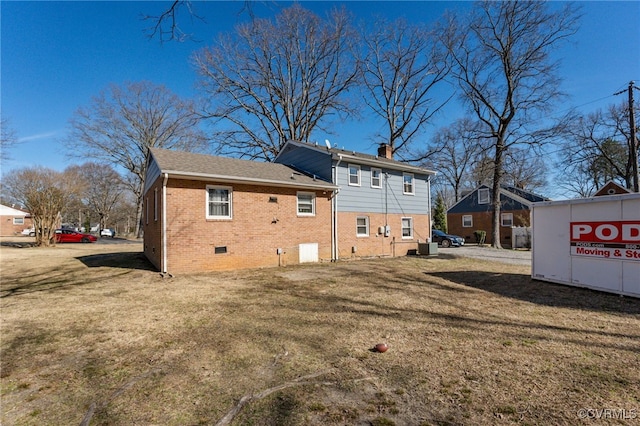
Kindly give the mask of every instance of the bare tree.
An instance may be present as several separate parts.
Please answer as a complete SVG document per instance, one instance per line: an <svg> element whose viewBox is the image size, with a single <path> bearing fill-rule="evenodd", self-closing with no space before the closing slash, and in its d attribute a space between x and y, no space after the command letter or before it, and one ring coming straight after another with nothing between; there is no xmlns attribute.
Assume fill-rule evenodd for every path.
<svg viewBox="0 0 640 426"><path fill-rule="evenodd" d="M18 141L15 130L11 126L8 118L3 116L0 120L0 160L5 161L9 159L8 149L16 145Z"/></svg>
<svg viewBox="0 0 640 426"><path fill-rule="evenodd" d="M279 13L275 20L257 19L237 27L235 35L221 36L216 45L201 50L193 57L201 77L200 86L209 99L206 116L213 119L218 129L218 151L229 155L272 160L288 140L308 141L312 132L319 129L330 115L350 112L344 97L347 91L356 81L357 72L350 49L356 35L344 10L334 10L325 21L297 3Z"/></svg>
<svg viewBox="0 0 640 426"><path fill-rule="evenodd" d="M516 1L501 2L485 1L478 4L468 19L451 16L442 32L454 61L453 73L461 88L463 99L484 126L484 136L492 143L494 169L492 186L494 196L492 200L493 212L492 243L494 247L500 247L500 203L499 190L503 180L505 155L509 148L517 144L533 144L539 142L536 132L537 123L541 123L561 94L559 87L558 63L552 60L550 54L559 44L577 31L578 15L571 3L558 10L550 10L544 2Z"/></svg>
<svg viewBox="0 0 640 426"><path fill-rule="evenodd" d="M88 107L78 109L70 122L71 131L67 141L68 147L76 153L120 167L129 172L133 178L128 181L129 187L136 196L138 208L136 233L139 237L141 232L140 221L142 209L142 195L146 170L146 161L151 147L192 151L201 150L207 145L207 139L198 126L200 119L191 101L183 100L163 86L144 81L125 84L121 87L114 85L95 98Z"/></svg>
<svg viewBox="0 0 640 426"><path fill-rule="evenodd" d="M186 17L190 18L189 21L199 20L205 22L204 18L195 12L193 1L187 0L174 0L158 15L144 15L143 19L151 22L151 25L146 32L149 38L158 38L161 43L172 41L182 42L195 39L193 34L185 32L183 23ZM245 11L251 16L253 16L253 0L244 0L240 13Z"/></svg>
<svg viewBox="0 0 640 426"><path fill-rule="evenodd" d="M542 189L546 184L546 178L548 171L542 156L525 145L521 147L513 147L505 153L503 168L504 169L503 184L529 191L536 191ZM479 156L473 168L473 179L477 185L484 184L490 185L493 179L493 175L495 168L493 158L487 155L485 150L484 155Z"/></svg>
<svg viewBox="0 0 640 426"><path fill-rule="evenodd" d="M99 229L107 228L111 214L123 194L124 186L120 175L109 165L101 164L94 162L90 162L75 166L71 166L67 169L68 173L74 173L77 177L78 181L82 183L82 190L79 197L90 211L96 214L99 220Z"/></svg>
<svg viewBox="0 0 640 426"><path fill-rule="evenodd" d="M422 24L408 24L404 18L391 22L381 19L372 23L371 28L364 31L364 56L361 61L362 80L365 91L364 101L370 108L385 124L385 130L377 136L379 140L391 146L394 153L400 151L409 154L411 141L421 134L424 127L449 99L434 99L432 94L434 87L446 77L448 70L447 51L437 37Z"/></svg>
<svg viewBox="0 0 640 426"><path fill-rule="evenodd" d="M633 166L630 160L631 139L629 125L627 104L618 106L611 105L606 111L601 110L585 115L580 114L572 116L566 120L569 124L564 128L565 134L565 141L562 145L559 164L564 176L569 177L558 184L579 196L585 197L590 196L609 181L613 180L631 189L633 182Z"/></svg>
<svg viewBox="0 0 640 426"><path fill-rule="evenodd" d="M43 167L29 168L12 170L3 179L3 191L6 197L24 206L31 214L36 232L36 245L41 246L48 246L55 242L55 231L60 221L60 214L78 191L78 182L68 172L62 173Z"/></svg>
<svg viewBox="0 0 640 426"><path fill-rule="evenodd" d="M483 148L481 144L484 140L478 138L478 123L468 118L463 118L456 121L449 126L439 129L427 147L425 152L419 154L420 159L425 165L429 165L439 171L438 175L442 176L447 184L452 188L455 195L453 202L457 202L461 199L462 189L472 189L476 184L472 181L474 166L483 152Z"/></svg>
<svg viewBox="0 0 640 426"><path fill-rule="evenodd" d="M544 156L540 155L536 151L529 149L526 145L521 148L515 146L507 152L505 160L505 184L524 190L531 192L537 192L541 190L546 186L547 182L548 169L544 160Z"/></svg>

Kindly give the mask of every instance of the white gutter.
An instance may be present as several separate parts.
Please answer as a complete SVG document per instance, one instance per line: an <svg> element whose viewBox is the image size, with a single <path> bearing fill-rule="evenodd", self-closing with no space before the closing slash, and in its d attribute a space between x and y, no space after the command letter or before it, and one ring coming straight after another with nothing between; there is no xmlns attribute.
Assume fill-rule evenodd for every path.
<svg viewBox="0 0 640 426"><path fill-rule="evenodd" d="M337 261L339 256L338 251L338 198L337 196L339 192L338 177L338 167L341 162L343 158L342 155L338 154L339 159L337 163L333 167L333 171L332 175L333 183L337 188L334 192L334 196L332 202L332 261Z"/></svg>
<svg viewBox="0 0 640 426"><path fill-rule="evenodd" d="M164 173L164 176L162 190L162 258L162 273L168 273L167 262L167 222L166 205L167 207L166 196L167 192L166 190L168 178L169 177L168 173Z"/></svg>

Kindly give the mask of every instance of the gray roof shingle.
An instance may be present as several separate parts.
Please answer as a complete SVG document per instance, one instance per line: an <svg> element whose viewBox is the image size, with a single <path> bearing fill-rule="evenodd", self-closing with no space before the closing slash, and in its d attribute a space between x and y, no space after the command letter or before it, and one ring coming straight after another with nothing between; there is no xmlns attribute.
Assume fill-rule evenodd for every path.
<svg viewBox="0 0 640 426"><path fill-rule="evenodd" d="M283 164L254 161L186 152L182 152L151 147L150 152L161 172L184 177L228 181L247 182L297 187L316 187L324 189L336 189L336 186L318 177L309 176Z"/></svg>

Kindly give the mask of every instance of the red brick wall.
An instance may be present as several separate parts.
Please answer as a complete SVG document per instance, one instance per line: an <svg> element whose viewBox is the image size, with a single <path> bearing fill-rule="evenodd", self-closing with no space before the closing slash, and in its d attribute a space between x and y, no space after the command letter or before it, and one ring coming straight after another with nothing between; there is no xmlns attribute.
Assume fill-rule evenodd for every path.
<svg viewBox="0 0 640 426"><path fill-rule="evenodd" d="M24 217L24 224L14 225L14 217L22 217L20 216L0 216L0 236L9 236L20 235L23 230L27 228L31 228L33 225L32 219L29 217Z"/></svg>
<svg viewBox="0 0 640 426"><path fill-rule="evenodd" d="M167 190L167 231L168 251L167 267L169 273L178 273L275 266L298 263L298 245L305 243L318 243L319 259L331 259L331 216L330 191L316 191L315 216L297 216L297 189L277 188L253 185L244 185L169 179ZM206 220L207 185L232 186L232 220ZM149 225L145 225L145 253L156 267L160 267L161 255L161 217L153 224L153 211L151 207ZM161 196L161 178L148 193L149 204L153 207L153 191L157 184L160 188L158 192ZM226 247L228 253L216 254L215 247ZM270 202L270 197L276 197L278 202ZM282 254L277 253L278 248L282 248Z"/></svg>
<svg viewBox="0 0 640 426"><path fill-rule="evenodd" d="M447 214L447 225L449 234L458 235L464 237L467 243L476 243L474 231L478 230L482 230L486 231L486 244L492 244L492 212L483 212L479 213L470 213L473 217L473 227L462 227L462 217L468 214L454 213ZM530 226L529 216L531 215L529 210L521 210L515 211L505 210L500 213L513 213L513 226ZM500 226L500 238L502 246L507 248L511 247L511 227L504 227Z"/></svg>
<svg viewBox="0 0 640 426"><path fill-rule="evenodd" d="M378 227L385 226L385 214L374 214L347 212L339 212L338 217L338 244L339 258L382 256L399 256L406 255L407 251L417 249L417 241L425 242L430 235L430 221L428 215L419 215L387 214L386 219L390 228L390 236L385 238L383 234L378 234ZM365 216L369 217L369 237L358 237L356 233L356 218ZM402 217L411 217L413 221L413 239L402 239L401 222Z"/></svg>

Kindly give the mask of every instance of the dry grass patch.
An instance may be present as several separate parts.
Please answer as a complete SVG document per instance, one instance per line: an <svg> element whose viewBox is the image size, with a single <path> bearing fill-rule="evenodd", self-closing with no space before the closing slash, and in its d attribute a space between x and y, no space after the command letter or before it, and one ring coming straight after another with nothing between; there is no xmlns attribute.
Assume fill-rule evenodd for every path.
<svg viewBox="0 0 640 426"><path fill-rule="evenodd" d="M139 255L139 245L123 250L123 246L77 246L72 249L2 248L2 369L1 374L2 424L79 424L86 417L86 424L216 424L245 398L232 424L272 425L345 424L365 425L524 424L576 424L580 408L617 409L640 413L640 300L532 281L529 268L467 259L412 257L161 278ZM391 348L383 354L370 351L374 344L385 340Z"/></svg>

